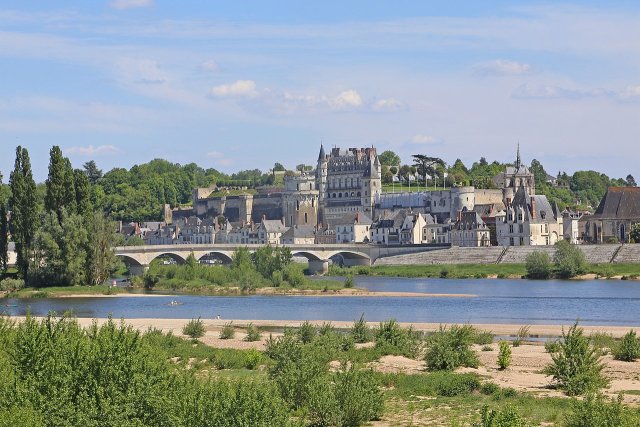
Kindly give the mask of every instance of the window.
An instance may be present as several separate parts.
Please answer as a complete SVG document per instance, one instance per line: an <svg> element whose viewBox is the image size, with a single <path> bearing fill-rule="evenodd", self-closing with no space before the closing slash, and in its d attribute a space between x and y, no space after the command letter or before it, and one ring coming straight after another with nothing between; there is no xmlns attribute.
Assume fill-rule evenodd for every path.
<svg viewBox="0 0 640 427"><path fill-rule="evenodd" d="M520 224L519 227L519 232L522 233L524 232L524 228L523 224Z"/></svg>
<svg viewBox="0 0 640 427"><path fill-rule="evenodd" d="M509 239L510 245L510 246L514 246L514 239L512 237Z"/></svg>
<svg viewBox="0 0 640 427"><path fill-rule="evenodd" d="M306 225L308 222L308 213L304 213L304 221Z"/></svg>
<svg viewBox="0 0 640 427"><path fill-rule="evenodd" d="M512 224L510 225L509 226L509 233L513 233L514 232L514 228Z"/></svg>
<svg viewBox="0 0 640 427"><path fill-rule="evenodd" d="M521 246L524 245L524 238L522 237L520 237L520 244Z"/></svg>

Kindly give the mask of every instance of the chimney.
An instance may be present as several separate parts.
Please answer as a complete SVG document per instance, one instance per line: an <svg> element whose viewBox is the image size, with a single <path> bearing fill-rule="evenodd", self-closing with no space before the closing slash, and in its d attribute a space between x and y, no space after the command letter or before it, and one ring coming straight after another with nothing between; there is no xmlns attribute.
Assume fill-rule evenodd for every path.
<svg viewBox="0 0 640 427"><path fill-rule="evenodd" d="M359 224L360 222L360 211L358 211L357 214L356 219L356 223Z"/></svg>
<svg viewBox="0 0 640 427"><path fill-rule="evenodd" d="M530 198L530 199L532 214L532 220L535 220L536 218L536 204L535 199L532 195Z"/></svg>
<svg viewBox="0 0 640 427"><path fill-rule="evenodd" d="M266 219L266 214L263 214L262 217L262 221L265 221Z"/></svg>

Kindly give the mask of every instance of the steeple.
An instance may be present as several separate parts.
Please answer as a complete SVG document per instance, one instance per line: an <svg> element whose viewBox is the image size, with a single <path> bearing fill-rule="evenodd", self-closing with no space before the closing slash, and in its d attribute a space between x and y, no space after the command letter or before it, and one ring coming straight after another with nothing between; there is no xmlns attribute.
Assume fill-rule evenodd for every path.
<svg viewBox="0 0 640 427"><path fill-rule="evenodd" d="M325 158L325 153L324 148L322 142L321 145L319 155L318 161L323 161Z"/></svg>
<svg viewBox="0 0 640 427"><path fill-rule="evenodd" d="M517 149L517 157L515 167L515 168L517 172L520 168L521 164L520 150L519 147L519 143L518 142Z"/></svg>

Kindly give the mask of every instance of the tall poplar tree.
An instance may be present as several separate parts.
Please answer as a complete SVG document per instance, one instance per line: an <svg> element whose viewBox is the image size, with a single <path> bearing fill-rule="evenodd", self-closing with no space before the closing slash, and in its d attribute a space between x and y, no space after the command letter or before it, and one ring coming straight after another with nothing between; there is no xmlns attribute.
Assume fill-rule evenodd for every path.
<svg viewBox="0 0 640 427"><path fill-rule="evenodd" d="M6 202L0 194L0 273L6 272L8 264L8 222L7 215ZM0 172L0 189L2 186L2 175Z"/></svg>
<svg viewBox="0 0 640 427"><path fill-rule="evenodd" d="M91 192L90 183L85 173L79 169L75 169L74 172L74 178L76 201L77 213L84 216L91 211L91 199L90 201Z"/></svg>
<svg viewBox="0 0 640 427"><path fill-rule="evenodd" d="M9 229L16 246L17 259L16 263L18 271L22 278L28 281L29 262L30 262L33 245L33 241L37 227L37 204L36 185L33 179L29 157L27 149L19 146L16 149L16 157L13 171L11 172L10 179L11 197L10 201L11 213L11 219L9 223Z"/></svg>
<svg viewBox="0 0 640 427"><path fill-rule="evenodd" d="M61 149L57 146L53 146L50 151L50 158L47 181L46 179L45 211L52 211L57 214L59 222L62 220L62 208L64 204L65 191L65 174L66 164Z"/></svg>

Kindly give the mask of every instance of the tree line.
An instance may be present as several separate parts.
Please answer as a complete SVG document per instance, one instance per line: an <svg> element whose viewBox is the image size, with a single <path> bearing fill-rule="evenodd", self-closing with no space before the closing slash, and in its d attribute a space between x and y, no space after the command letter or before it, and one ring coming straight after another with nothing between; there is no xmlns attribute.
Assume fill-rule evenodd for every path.
<svg viewBox="0 0 640 427"><path fill-rule="evenodd" d="M9 195L0 201L0 266L4 273L7 269L7 243L9 236L15 244L17 274L29 286L97 284L104 282L119 264L112 250L115 240L116 224L92 204L90 178L84 171L73 168L69 159L64 157L59 147L51 147L49 168L43 197L39 198L32 172L29 154L26 148L17 146L14 166L9 179Z"/></svg>

